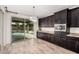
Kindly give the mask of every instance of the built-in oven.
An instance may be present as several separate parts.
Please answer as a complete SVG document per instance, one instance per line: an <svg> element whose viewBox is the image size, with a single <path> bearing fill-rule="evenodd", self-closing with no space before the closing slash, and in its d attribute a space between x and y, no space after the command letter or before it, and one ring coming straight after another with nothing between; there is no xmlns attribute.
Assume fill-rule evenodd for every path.
<svg viewBox="0 0 79 59"><path fill-rule="evenodd" d="M66 32L66 24L54 24L54 31L61 31Z"/></svg>

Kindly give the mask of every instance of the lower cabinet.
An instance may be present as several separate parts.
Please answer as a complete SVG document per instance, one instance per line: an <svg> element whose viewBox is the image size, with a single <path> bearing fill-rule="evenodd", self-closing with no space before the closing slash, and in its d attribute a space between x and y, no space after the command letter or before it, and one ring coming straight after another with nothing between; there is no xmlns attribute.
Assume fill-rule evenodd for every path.
<svg viewBox="0 0 79 59"><path fill-rule="evenodd" d="M67 36L65 37L60 36L56 36L52 34L45 33L41 32L37 32L37 37L44 40L55 44L62 47L75 52L79 53L79 38Z"/></svg>
<svg viewBox="0 0 79 59"><path fill-rule="evenodd" d="M44 37L45 42L46 41L49 41L50 39L48 34L47 33L43 33Z"/></svg>
<svg viewBox="0 0 79 59"><path fill-rule="evenodd" d="M37 32L37 37L41 39L45 38L44 37L44 34L41 32Z"/></svg>
<svg viewBox="0 0 79 59"><path fill-rule="evenodd" d="M79 41L76 41L76 52L79 53Z"/></svg>
<svg viewBox="0 0 79 59"><path fill-rule="evenodd" d="M55 39L53 34L50 34L50 39L51 41L49 42L54 43Z"/></svg>
<svg viewBox="0 0 79 59"><path fill-rule="evenodd" d="M60 45L60 37L59 36L55 36L54 41L54 42L56 45Z"/></svg>
<svg viewBox="0 0 79 59"><path fill-rule="evenodd" d="M76 42L73 40L67 40L67 47L69 50L76 51Z"/></svg>
<svg viewBox="0 0 79 59"><path fill-rule="evenodd" d="M39 38L46 41L51 42L51 43L54 42L54 35L52 34L41 32L37 32L37 38Z"/></svg>
<svg viewBox="0 0 79 59"><path fill-rule="evenodd" d="M73 37L67 37L67 49L74 51L78 53L79 53L79 40L78 42L79 38Z"/></svg>
<svg viewBox="0 0 79 59"><path fill-rule="evenodd" d="M66 37L62 37L64 38L60 38L60 44L59 44L61 47L66 48Z"/></svg>

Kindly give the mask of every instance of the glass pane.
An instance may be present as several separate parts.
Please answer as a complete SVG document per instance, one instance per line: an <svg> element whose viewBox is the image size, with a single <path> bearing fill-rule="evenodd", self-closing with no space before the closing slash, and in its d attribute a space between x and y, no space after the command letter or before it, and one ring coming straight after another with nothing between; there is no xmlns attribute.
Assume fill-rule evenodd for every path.
<svg viewBox="0 0 79 59"><path fill-rule="evenodd" d="M24 45L25 47L24 42L24 36L25 38L24 31L24 19L22 18L12 17L12 43L10 47L9 48L9 52L12 53L24 53Z"/></svg>
<svg viewBox="0 0 79 59"><path fill-rule="evenodd" d="M33 29L33 22L29 20L27 20L29 21L25 20L25 39L32 39L33 37L34 32Z"/></svg>
<svg viewBox="0 0 79 59"><path fill-rule="evenodd" d="M13 17L12 20L12 42L14 42L24 40L24 19Z"/></svg>

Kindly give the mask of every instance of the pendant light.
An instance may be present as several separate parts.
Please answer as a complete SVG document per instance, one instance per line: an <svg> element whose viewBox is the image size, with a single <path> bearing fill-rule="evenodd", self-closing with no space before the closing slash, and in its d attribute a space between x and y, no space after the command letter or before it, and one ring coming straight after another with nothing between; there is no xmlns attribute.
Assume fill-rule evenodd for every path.
<svg viewBox="0 0 79 59"><path fill-rule="evenodd" d="M33 6L33 14L30 18L31 21L36 22L37 22L37 17L35 17L35 6Z"/></svg>

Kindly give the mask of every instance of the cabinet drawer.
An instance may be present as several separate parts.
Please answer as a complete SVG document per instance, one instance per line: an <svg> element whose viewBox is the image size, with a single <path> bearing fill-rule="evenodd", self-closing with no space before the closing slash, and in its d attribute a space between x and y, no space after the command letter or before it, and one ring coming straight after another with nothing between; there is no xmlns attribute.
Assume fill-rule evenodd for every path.
<svg viewBox="0 0 79 59"><path fill-rule="evenodd" d="M75 38L71 37L67 37L67 48L73 51L76 51L76 42Z"/></svg>

